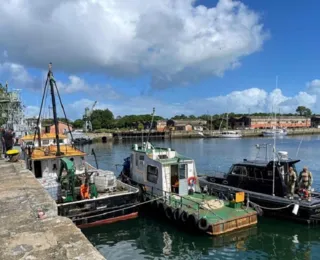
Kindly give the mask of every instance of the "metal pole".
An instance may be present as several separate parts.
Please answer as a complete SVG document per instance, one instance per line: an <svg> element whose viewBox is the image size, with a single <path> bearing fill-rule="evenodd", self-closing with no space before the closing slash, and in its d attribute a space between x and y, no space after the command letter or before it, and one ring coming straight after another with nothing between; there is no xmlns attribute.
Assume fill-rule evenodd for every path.
<svg viewBox="0 0 320 260"><path fill-rule="evenodd" d="M54 80L52 72L52 63L49 63L49 67L48 76L50 85L52 101L53 112L53 116L55 128L56 140L57 146L57 150L56 155L59 156L61 155L59 139L59 128L58 130L59 125L57 117L56 104L54 92Z"/></svg>
<svg viewBox="0 0 320 260"><path fill-rule="evenodd" d="M275 196L275 162L276 142L275 133L273 136L274 141L273 146L273 182L272 191L272 195ZM275 120L276 118L276 112L275 114Z"/></svg>

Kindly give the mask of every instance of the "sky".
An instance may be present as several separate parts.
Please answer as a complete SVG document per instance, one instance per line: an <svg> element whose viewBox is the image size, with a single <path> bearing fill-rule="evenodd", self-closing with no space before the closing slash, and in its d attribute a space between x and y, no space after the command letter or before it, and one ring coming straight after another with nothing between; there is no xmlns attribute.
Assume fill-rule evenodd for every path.
<svg viewBox="0 0 320 260"><path fill-rule="evenodd" d="M158 115L169 118L177 114L194 115L225 113L279 112L284 113L294 113L299 104L308 107L315 113L320 113L320 51L320 17L317 12L320 8L320 1L314 0L305 1L207 0L63 0L48 1L6 0L0 6L0 81L3 85L7 81L10 89L20 89L27 117L38 115L49 62L53 62L53 71L68 117L74 120L82 117L85 107L91 107L97 101L96 109L110 109L115 116L133 114L150 114L154 106ZM50 115L49 95L45 101L44 113ZM62 116L60 108L58 114Z"/></svg>

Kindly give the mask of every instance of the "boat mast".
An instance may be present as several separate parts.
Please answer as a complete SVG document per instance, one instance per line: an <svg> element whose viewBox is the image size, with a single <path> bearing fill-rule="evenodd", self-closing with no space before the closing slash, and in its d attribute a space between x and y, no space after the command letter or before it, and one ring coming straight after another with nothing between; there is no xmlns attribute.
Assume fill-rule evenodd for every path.
<svg viewBox="0 0 320 260"><path fill-rule="evenodd" d="M148 134L147 138L147 142L146 143L150 142L149 141L151 130L153 125L155 110L155 108L153 108L152 117L151 121L151 125L150 125Z"/></svg>
<svg viewBox="0 0 320 260"><path fill-rule="evenodd" d="M56 155L59 156L61 155L59 139L59 131L58 127L59 125L57 117L56 104L55 96L54 91L54 82L55 82L52 71L52 63L49 63L49 68L48 75L50 87L51 94L52 100L53 117L55 128L56 140L57 150Z"/></svg>
<svg viewBox="0 0 320 260"><path fill-rule="evenodd" d="M273 137L273 182L272 191L272 195L275 196L275 161L276 145L276 132L274 132ZM276 119L276 110L274 110L274 113L275 125L277 124ZM276 89L278 86L278 76L276 76Z"/></svg>

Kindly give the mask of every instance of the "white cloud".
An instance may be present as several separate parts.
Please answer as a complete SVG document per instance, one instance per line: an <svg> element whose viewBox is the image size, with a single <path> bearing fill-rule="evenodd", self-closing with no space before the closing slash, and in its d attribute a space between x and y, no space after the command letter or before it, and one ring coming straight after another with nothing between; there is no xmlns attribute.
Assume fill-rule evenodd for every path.
<svg viewBox="0 0 320 260"><path fill-rule="evenodd" d="M27 106L26 106L24 110L25 117L28 118L34 117L38 117L40 108L38 106L34 106L31 105Z"/></svg>
<svg viewBox="0 0 320 260"><path fill-rule="evenodd" d="M307 85L307 91L314 94L320 94L320 79L315 79L310 82L307 82L306 87Z"/></svg>
<svg viewBox="0 0 320 260"><path fill-rule="evenodd" d="M40 84L38 87L37 85L38 81L28 73L24 66L20 65L20 64L8 62L3 62L5 63L0 63L0 81L4 86L5 82L8 82L9 87L20 88L29 88L33 89L40 88Z"/></svg>
<svg viewBox="0 0 320 260"><path fill-rule="evenodd" d="M64 83L65 82L58 81L56 82L58 89L59 87L59 92L65 93L68 94L79 92L83 92L92 96L94 96L105 99L116 99L120 98L121 95L115 91L111 85L107 84L106 85L96 84L91 85L88 83L83 79L77 76L73 75L72 75L68 77L68 82Z"/></svg>
<svg viewBox="0 0 320 260"><path fill-rule="evenodd" d="M28 66L43 68L49 61L53 62L54 66L70 74L86 71L96 71L119 76L146 73L152 74L152 87L163 88L176 85L185 85L207 75L223 75L224 71L240 66L240 59L261 49L268 35L264 30L258 14L248 8L239 1L220 0L216 7L210 8L196 4L195 0L164 0L160 1L140 0L121 1L117 0L77 0L69 1L57 0L52 2L40 0L26 1L19 0L15 1L4 1L0 6L0 49L5 49L10 55L5 59Z"/></svg>
<svg viewBox="0 0 320 260"><path fill-rule="evenodd" d="M129 97L121 100L121 103L112 101L102 100L96 104L95 109L109 109L113 112L115 116L133 114L150 114L154 106L156 109L156 114L168 118L178 114L192 115L199 115L207 113L217 114L229 112L241 113L268 112L274 112L278 113L280 108L280 113L295 113L297 106L301 105L309 107L314 112L320 112L320 109L317 105L318 96L307 92L300 92L294 96L285 96L280 89L275 89L269 93L262 89L256 88L252 88L239 91L233 91L226 95L200 99L195 98L191 100L183 102L175 102L171 103L164 101L152 96L145 96ZM72 103L65 104L67 117L73 119L82 118L85 107L91 107L96 99L87 98L83 98ZM62 111L58 110L59 116L62 116ZM38 111L38 107L34 108Z"/></svg>

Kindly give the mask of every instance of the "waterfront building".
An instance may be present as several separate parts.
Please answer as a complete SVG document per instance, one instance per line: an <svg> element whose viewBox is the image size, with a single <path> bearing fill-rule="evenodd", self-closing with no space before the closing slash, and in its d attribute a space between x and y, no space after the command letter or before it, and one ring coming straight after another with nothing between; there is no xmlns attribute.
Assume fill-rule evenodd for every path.
<svg viewBox="0 0 320 260"><path fill-rule="evenodd" d="M300 116L279 116L275 119L270 116L244 116L240 117L231 117L229 120L229 126L233 129L270 129L275 127L282 128L307 128L311 127L311 119L306 117Z"/></svg>

